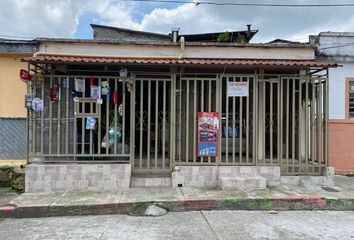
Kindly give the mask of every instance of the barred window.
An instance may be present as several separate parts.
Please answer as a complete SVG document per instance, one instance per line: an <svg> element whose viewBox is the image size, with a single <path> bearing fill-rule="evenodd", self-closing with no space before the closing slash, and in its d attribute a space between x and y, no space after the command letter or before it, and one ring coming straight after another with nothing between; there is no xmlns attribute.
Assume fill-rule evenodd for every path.
<svg viewBox="0 0 354 240"><path fill-rule="evenodd" d="M354 118L354 82L349 82L349 118Z"/></svg>

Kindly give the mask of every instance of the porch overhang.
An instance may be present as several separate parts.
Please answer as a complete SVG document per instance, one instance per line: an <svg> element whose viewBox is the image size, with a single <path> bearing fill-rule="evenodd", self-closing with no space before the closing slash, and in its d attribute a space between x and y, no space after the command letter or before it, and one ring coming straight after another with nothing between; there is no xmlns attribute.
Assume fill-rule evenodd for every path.
<svg viewBox="0 0 354 240"><path fill-rule="evenodd" d="M291 60L285 59L227 59L205 58L173 58L169 57L163 58L132 58L110 57L89 57L67 56L45 55L30 57L21 59L21 61L25 62L42 64L40 63L69 63L92 64L137 64L160 65L202 65L206 66L210 65L235 66L252 66L256 67L267 66L290 67L305 67L328 68L334 68L339 66L337 63L328 61L310 60L305 60L295 59Z"/></svg>

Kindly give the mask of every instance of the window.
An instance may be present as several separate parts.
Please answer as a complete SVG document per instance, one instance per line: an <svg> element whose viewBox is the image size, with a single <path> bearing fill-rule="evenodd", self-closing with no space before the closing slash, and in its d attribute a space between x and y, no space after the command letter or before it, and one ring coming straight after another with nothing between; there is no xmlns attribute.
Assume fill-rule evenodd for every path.
<svg viewBox="0 0 354 240"><path fill-rule="evenodd" d="M349 84L349 118L354 118L354 81L350 81Z"/></svg>

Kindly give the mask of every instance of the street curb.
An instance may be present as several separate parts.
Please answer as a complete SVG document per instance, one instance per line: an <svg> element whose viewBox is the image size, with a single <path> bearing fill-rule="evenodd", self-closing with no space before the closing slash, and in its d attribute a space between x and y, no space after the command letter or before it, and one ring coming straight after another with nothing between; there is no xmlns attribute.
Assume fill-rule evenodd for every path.
<svg viewBox="0 0 354 240"><path fill-rule="evenodd" d="M218 199L205 199L166 201L129 202L105 204L61 206L56 205L42 206L37 206L21 207L8 205L0 208L0 217L9 218L21 218L44 217L67 216L101 215L116 214L125 214L138 216L142 216L149 205L154 204L171 212L201 211L220 210L251 210L249 211L263 210L267 211L272 210L281 211L304 210L322 210L345 211L354 211L354 199L344 198L327 198L319 196L290 196L292 197L274 198L250 198L242 199L238 198Z"/></svg>

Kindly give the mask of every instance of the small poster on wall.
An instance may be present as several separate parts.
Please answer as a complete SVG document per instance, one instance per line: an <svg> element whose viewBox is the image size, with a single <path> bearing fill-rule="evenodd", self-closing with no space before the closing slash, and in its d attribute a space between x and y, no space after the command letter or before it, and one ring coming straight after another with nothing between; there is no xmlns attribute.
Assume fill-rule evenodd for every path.
<svg viewBox="0 0 354 240"><path fill-rule="evenodd" d="M246 97L248 96L249 88L248 82L228 82L227 85L227 96L230 97Z"/></svg>
<svg viewBox="0 0 354 240"><path fill-rule="evenodd" d="M198 156L216 157L218 153L218 139L219 119L219 113L217 112L198 112Z"/></svg>

